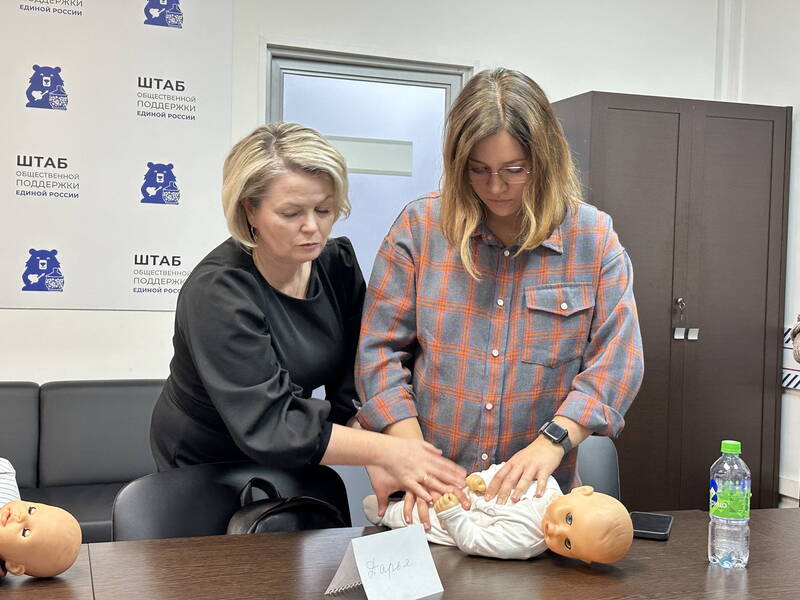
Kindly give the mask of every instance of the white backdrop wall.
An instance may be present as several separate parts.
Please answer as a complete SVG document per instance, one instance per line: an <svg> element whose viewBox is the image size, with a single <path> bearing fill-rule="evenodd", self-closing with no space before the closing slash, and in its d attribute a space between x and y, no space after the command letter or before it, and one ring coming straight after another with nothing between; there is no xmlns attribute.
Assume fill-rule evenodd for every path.
<svg viewBox="0 0 800 600"><path fill-rule="evenodd" d="M0 143L0 164L16 167L0 169L0 195L4 200L4 218L0 223L0 254L18 259L0 262L0 308L38 309L174 310L177 293L190 270L205 254L205 239L220 235L218 204L208 191L219 187L219 158L230 137L230 11L204 10L190 1L182 12L179 0L92 2L57 0L37 2L24 1L0 4L0 19L12 31L0 39L0 56L4 57L6 75L0 97L0 111L13 125Z"/></svg>
<svg viewBox="0 0 800 600"><path fill-rule="evenodd" d="M497 5L476 0L408 0L404 2L350 0L285 3L272 0L236 0L234 8L233 136L244 136L263 116L263 60L260 50L264 42L344 52L472 66L478 69L501 65L525 71L541 84L553 100L594 89L622 92L712 98L714 93L717 11L715 0L677 0L666 3L655 0L616 0L607 3L594 0L570 0L562 3L548 0L514 0Z"/></svg>
<svg viewBox="0 0 800 600"><path fill-rule="evenodd" d="M55 379L163 377L167 371L173 312L178 288L193 265L226 235L218 200L222 162L230 140L231 5L183 0L34 1L21 0L0 3L0 112L5 116L0 146L0 201L3 210L0 226L0 326L0 379L42 382ZM40 262L50 270L51 250L56 249L62 273L56 278L56 293L42 289L41 267L25 266L31 248L48 257ZM63 79L62 111L36 101L50 96L50 79ZM59 182L68 175L67 184L45 189L44 183Z"/></svg>

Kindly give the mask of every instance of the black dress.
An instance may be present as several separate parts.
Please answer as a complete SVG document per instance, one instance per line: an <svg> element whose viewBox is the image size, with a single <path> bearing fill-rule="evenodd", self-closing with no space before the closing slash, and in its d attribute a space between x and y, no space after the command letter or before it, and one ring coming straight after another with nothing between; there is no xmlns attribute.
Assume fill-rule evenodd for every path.
<svg viewBox="0 0 800 600"><path fill-rule="evenodd" d="M350 241L343 237L329 240L319 257L313 261L306 299L291 298L272 288L256 269L251 256L230 238L199 262L183 285L177 303L170 374L154 410L151 425L151 447L159 470L202 463L249 459L266 465L290 467L319 463L327 447L333 423L344 424L356 411L353 369L365 289L364 281ZM313 389L325 385L326 400L311 398Z"/></svg>

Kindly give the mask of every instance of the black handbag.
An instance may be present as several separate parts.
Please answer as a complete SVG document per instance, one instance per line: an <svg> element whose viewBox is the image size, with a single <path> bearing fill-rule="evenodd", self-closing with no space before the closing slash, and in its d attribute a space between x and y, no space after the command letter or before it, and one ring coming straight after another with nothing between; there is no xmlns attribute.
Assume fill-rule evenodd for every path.
<svg viewBox="0 0 800 600"><path fill-rule="evenodd" d="M278 532L289 532L347 526L338 508L323 500L307 496L297 496L289 498L282 498L273 484L259 477L254 477L245 484L240 494L241 508L235 512L229 521L227 534L236 534ZM266 493L267 498L253 501L252 496L253 487Z"/></svg>

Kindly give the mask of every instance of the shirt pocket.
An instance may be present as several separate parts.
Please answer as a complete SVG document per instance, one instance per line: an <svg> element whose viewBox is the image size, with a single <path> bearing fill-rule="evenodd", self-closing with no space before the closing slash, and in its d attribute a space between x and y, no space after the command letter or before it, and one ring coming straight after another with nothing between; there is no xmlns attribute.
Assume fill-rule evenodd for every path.
<svg viewBox="0 0 800 600"><path fill-rule="evenodd" d="M588 341L595 302L593 285L589 282L569 282L536 286L529 286L524 289L524 300L525 304L522 327L522 343L521 358L523 362L553 367L581 356Z"/></svg>

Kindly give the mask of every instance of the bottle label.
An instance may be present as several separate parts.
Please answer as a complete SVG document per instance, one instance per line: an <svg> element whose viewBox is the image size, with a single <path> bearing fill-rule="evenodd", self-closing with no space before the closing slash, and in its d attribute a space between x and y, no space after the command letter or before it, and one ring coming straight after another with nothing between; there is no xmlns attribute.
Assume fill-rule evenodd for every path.
<svg viewBox="0 0 800 600"><path fill-rule="evenodd" d="M731 482L724 482L720 488L716 479L710 479L710 485L709 510L711 515L717 517L733 519L749 519L751 490L744 483L737 485Z"/></svg>

